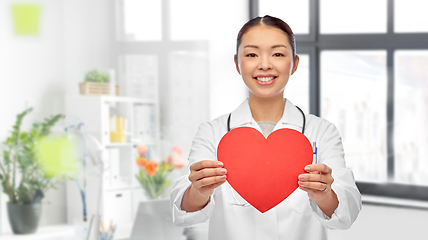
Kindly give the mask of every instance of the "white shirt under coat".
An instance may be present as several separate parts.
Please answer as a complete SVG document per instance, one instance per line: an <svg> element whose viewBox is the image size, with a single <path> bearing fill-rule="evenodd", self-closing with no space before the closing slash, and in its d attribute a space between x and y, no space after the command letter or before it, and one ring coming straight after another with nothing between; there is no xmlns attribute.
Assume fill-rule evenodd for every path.
<svg viewBox="0 0 428 240"><path fill-rule="evenodd" d="M302 240L306 239L315 240L322 240L327 239L327 229L348 229L355 220L362 207L361 196L355 184L353 173L345 167L344 152L339 133L335 126L326 120L309 114L306 118L305 136L312 142L316 142L318 149L318 160L331 168L334 180L332 187L338 198L339 204L331 218L327 217L313 201L309 199L308 194L298 188L286 199L278 205L265 213L261 213L245 201L227 182L215 189L208 204L201 210L194 212L186 212L181 209L181 203L184 192L191 185L188 176L184 176L177 181L170 196L174 225L184 227L189 226L209 220L209 240L238 240L242 239L249 240L255 239L259 240L290 239ZM201 124L192 144L189 157L189 165L202 160L212 160L217 161L217 146L223 135L227 133L227 120L229 113L209 122ZM303 117L301 113L287 98L282 118L276 125L273 130L287 128L302 131ZM231 129L239 127L252 127L261 132L258 123L253 119L247 98L231 115L230 125ZM232 192L238 201L234 199Z"/></svg>

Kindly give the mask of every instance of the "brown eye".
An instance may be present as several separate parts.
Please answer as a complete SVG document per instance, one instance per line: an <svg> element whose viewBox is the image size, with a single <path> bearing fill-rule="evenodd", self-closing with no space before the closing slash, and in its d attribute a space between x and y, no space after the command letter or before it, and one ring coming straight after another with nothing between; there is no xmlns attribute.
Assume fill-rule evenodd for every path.
<svg viewBox="0 0 428 240"><path fill-rule="evenodd" d="M245 56L250 57L256 57L256 54L252 53L248 54Z"/></svg>
<svg viewBox="0 0 428 240"><path fill-rule="evenodd" d="M285 55L281 53L280 53L275 53L274 56L277 57L281 57Z"/></svg>

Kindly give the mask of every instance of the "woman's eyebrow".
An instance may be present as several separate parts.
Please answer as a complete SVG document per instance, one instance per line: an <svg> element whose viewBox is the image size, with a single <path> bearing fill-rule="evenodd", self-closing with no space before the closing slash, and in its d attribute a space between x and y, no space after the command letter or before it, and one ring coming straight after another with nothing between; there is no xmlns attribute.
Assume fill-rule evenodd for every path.
<svg viewBox="0 0 428 240"><path fill-rule="evenodd" d="M258 46L254 45L248 45L244 46L244 48L260 48Z"/></svg>
<svg viewBox="0 0 428 240"><path fill-rule="evenodd" d="M287 48L285 45L279 44L277 45L272 46L272 48L276 48L281 47Z"/></svg>
<svg viewBox="0 0 428 240"><path fill-rule="evenodd" d="M282 47L287 48L286 45L280 44L276 44L278 45L273 45L272 48L277 48ZM247 45L243 47L246 48L256 48L258 49L259 47L255 45Z"/></svg>

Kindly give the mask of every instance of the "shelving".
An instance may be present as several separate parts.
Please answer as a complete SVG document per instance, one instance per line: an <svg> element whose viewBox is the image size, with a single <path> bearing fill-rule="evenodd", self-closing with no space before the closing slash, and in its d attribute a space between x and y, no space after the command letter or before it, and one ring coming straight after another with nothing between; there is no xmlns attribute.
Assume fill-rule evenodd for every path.
<svg viewBox="0 0 428 240"><path fill-rule="evenodd" d="M107 96L65 96L66 119L73 124L83 123L82 131L93 136L100 142L102 150L103 171L95 164L89 160L78 176L78 181L82 186L86 175L86 196L88 221L91 216L96 214L97 207L100 203L100 211L101 219L106 223L112 221L118 225L118 234L124 234L121 230L125 231L130 229L122 226L128 226L133 222L140 201L145 199L143 192L135 177L138 170L135 161L135 145L144 143L155 147L155 151L158 152L159 147L159 127L158 106L157 102L149 99ZM68 181L67 186L67 198L69 202L67 208L68 222L73 223L74 219L83 219L83 206L78 186L75 181ZM123 142L111 142L110 133L110 119L113 116L124 118L127 123L124 132L126 136ZM100 196L100 202L98 205L98 196Z"/></svg>

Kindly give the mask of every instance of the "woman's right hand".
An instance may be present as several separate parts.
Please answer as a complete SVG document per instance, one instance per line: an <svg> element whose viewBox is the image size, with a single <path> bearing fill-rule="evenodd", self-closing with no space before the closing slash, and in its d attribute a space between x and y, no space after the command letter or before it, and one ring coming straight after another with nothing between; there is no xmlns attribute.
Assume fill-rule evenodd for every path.
<svg viewBox="0 0 428 240"><path fill-rule="evenodd" d="M190 171L189 179L192 183L191 188L194 188L202 197L209 198L213 193L214 189L225 183L226 179L226 175L227 171L223 167L223 163L218 161L206 160L194 163L190 167Z"/></svg>
<svg viewBox="0 0 428 240"><path fill-rule="evenodd" d="M206 160L194 163L190 167L190 171L189 179L192 183L190 187L185 191L181 204L181 209L187 212L194 212L202 209L208 204L210 197L213 193L214 189L223 184L226 180L226 175L227 171L223 167L223 163L218 161Z"/></svg>

